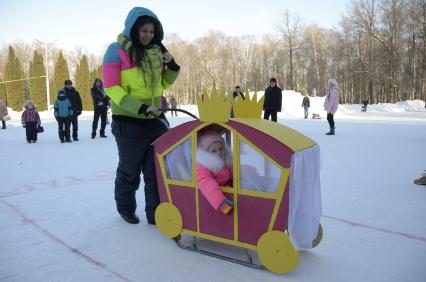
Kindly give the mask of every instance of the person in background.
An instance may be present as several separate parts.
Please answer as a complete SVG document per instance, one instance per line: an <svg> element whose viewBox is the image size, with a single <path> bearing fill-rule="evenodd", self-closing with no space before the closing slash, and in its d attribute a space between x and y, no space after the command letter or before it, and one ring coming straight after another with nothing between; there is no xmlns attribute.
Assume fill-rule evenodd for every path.
<svg viewBox="0 0 426 282"><path fill-rule="evenodd" d="M6 129L6 123L5 116L8 115L8 111L6 106L4 102L1 99L0 102L0 119L2 122L2 128L0 129Z"/></svg>
<svg viewBox="0 0 426 282"><path fill-rule="evenodd" d="M330 131L325 135L335 135L335 129L334 114L336 113L339 103L339 89L337 81L334 79L329 79L328 81L329 91L326 96L326 98L324 104L324 109L327 113L327 120L329 124L330 128Z"/></svg>
<svg viewBox="0 0 426 282"><path fill-rule="evenodd" d="M173 116L173 112L177 118L177 111L172 109L176 109L177 107L177 102L175 96L172 95L170 101L170 106L172 110L171 111L171 116Z"/></svg>
<svg viewBox="0 0 426 282"><path fill-rule="evenodd" d="M172 56L161 42L164 36L163 28L159 19L150 9L135 7L129 13L126 19L123 33L119 34L117 40L108 47L103 60L103 75L105 90L112 102L112 132L117 143L119 160L116 172L115 187L115 198L117 210L123 220L131 224L139 224L139 218L135 213L137 208L136 195L141 179L140 175L142 170L144 180L145 204L145 213L148 224L155 225L155 211L160 202L156 178L154 150L152 143L168 130L164 124L167 120L161 109L161 96L165 88L171 87L179 75L180 67L176 63Z"/></svg>
<svg viewBox="0 0 426 282"><path fill-rule="evenodd" d="M363 100L362 103L363 104L362 107L361 111L364 112L368 111L367 110L367 107L369 103L369 101L367 100Z"/></svg>
<svg viewBox="0 0 426 282"><path fill-rule="evenodd" d="M57 94L57 98L54 104L54 116L58 123L58 132L59 138L61 143L71 142L70 132L70 128L71 120L73 116L73 111L71 103L67 97L64 90L60 89Z"/></svg>
<svg viewBox="0 0 426 282"><path fill-rule="evenodd" d="M309 110L308 112L310 105L310 100L308 95L306 92L304 99L303 97L302 106L304 109L304 118L306 119L308 118Z"/></svg>
<svg viewBox="0 0 426 282"><path fill-rule="evenodd" d="M234 89L233 96L233 98L236 102L241 97L242 100L245 100L245 96L243 92L241 92L240 87L239 85L236 85ZM232 106L231 108L231 112L230 117L233 118L234 118L234 114Z"/></svg>
<svg viewBox="0 0 426 282"><path fill-rule="evenodd" d="M265 89L265 97L263 109L264 109L264 119L269 120L270 115L273 122L277 122L277 112L281 112L282 104L282 90L277 86L277 82L276 78L272 78L271 77L269 86Z"/></svg>
<svg viewBox="0 0 426 282"><path fill-rule="evenodd" d="M105 131L106 126L107 122L107 116L108 106L110 102L109 98L106 94L104 90L102 80L96 78L91 89L91 94L93 102L94 112L94 117L92 125L92 131L91 138L95 140L99 118L101 119L100 138L106 138Z"/></svg>
<svg viewBox="0 0 426 282"><path fill-rule="evenodd" d="M164 113L168 112L167 111L168 105L167 99L163 94L161 97L161 108Z"/></svg>
<svg viewBox="0 0 426 282"><path fill-rule="evenodd" d="M23 126L26 130L26 139L28 143L36 143L37 141L38 126L42 124L41 123L40 117L33 104L32 101L27 101L25 105L25 109L22 114L21 119L22 124Z"/></svg>
<svg viewBox="0 0 426 282"><path fill-rule="evenodd" d="M71 120L72 130L72 137L74 141L79 141L78 136L78 116L81 115L83 106L82 103L81 98L78 91L71 85L73 85L71 80L65 80L64 85L65 85L64 90L68 98L72 105L73 111L73 116Z"/></svg>

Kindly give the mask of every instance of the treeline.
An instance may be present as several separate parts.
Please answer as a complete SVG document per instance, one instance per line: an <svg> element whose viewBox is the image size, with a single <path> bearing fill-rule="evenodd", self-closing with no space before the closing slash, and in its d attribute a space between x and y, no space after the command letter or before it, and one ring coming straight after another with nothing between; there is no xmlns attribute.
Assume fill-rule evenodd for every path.
<svg viewBox="0 0 426 282"><path fill-rule="evenodd" d="M57 90L64 87L64 81L67 79L73 79L74 86L78 89L82 98L84 110L93 110L92 100L90 94L90 89L95 78L101 77L101 66L98 59L92 57L91 63L86 55L82 54L81 49L69 55L69 61L66 60L62 51L56 48L52 48L47 52L43 52L43 48L31 46L20 42L11 45L7 49L0 52L6 59L0 60L0 99L6 102L9 107L16 111L21 111L24 105L26 100L32 100L39 111L47 110L47 89L49 86L49 92L50 106L55 101ZM43 55L47 53L52 55L46 60ZM73 70L73 75L70 74L69 65ZM46 61L48 62L47 68L48 72L46 78ZM28 55L32 52L32 56Z"/></svg>
<svg viewBox="0 0 426 282"><path fill-rule="evenodd" d="M350 3L342 17L338 27L331 30L314 25L306 26L298 15L283 10L281 19L276 19L276 31L261 37L247 36L233 37L213 31L193 41L186 41L173 34L166 37L165 44L181 66L181 74L172 89L167 91L166 95L176 95L179 104L195 103L195 96L216 82L217 87L229 90L238 84L242 87L252 90L263 90L267 85L271 77L276 77L283 88L311 94L316 90L317 95L322 96L327 92L327 79L334 78L339 82L341 90L341 103L359 103L364 100L368 100L372 103L417 99L426 100L426 0L355 0ZM89 88L93 78L100 75L99 71L102 54L87 56L79 49L67 55L68 61L58 49L52 48L55 54L49 53L49 76L51 80L51 94L55 94L57 88L62 86L63 80L72 73L75 85L84 98L90 100ZM23 66L14 60L9 48L7 56L4 50L0 52L0 79L7 80L24 75L26 79L21 86L6 86L4 91L0 82L0 96L15 90L26 98L44 91L41 85L33 90L32 84L41 81L31 77L43 76L42 67L37 68L37 73L28 74L29 65L36 62L35 52L32 60L28 60L28 46L20 48L19 59L27 62ZM16 70L10 72L5 57ZM42 54L43 49L38 46L36 53ZM16 104L9 100L13 95L7 95L9 104ZM43 60L38 59L38 65L42 64ZM15 49L20 44L12 44ZM86 102L86 109L91 104ZM66 67L71 65L71 71Z"/></svg>
<svg viewBox="0 0 426 282"><path fill-rule="evenodd" d="M212 32L193 42L187 42L175 36L170 37L168 46L182 67L181 75L173 89L183 103L192 103L196 94L216 81L217 85L227 90L237 84L252 90L263 90L267 85L271 77L276 77L284 89L292 89L304 93L312 93L314 89L320 97L327 92L327 80L335 77L341 86L341 103L359 103L366 99L371 103L392 102L409 99L426 99L426 0L359 0L351 2L341 20L338 28L331 30L314 25L305 26L299 16L284 11L281 18L277 23L277 32L260 38L250 37L230 37L218 32Z"/></svg>

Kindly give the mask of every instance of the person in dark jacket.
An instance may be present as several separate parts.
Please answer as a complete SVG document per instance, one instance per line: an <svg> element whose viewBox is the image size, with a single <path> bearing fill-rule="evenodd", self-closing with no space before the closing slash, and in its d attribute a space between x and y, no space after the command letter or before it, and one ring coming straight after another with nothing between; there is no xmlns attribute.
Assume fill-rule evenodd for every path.
<svg viewBox="0 0 426 282"><path fill-rule="evenodd" d="M170 103L171 112L171 116L173 117L173 113L177 118L177 111L172 109L176 109L177 107L177 101L175 97L176 96L171 96Z"/></svg>
<svg viewBox="0 0 426 282"><path fill-rule="evenodd" d="M277 122L277 112L281 112L282 104L282 90L277 86L277 82L275 78L271 78L270 80L270 84L265 90L265 96L263 110L264 108L264 119L269 120L270 115L272 121Z"/></svg>
<svg viewBox="0 0 426 282"><path fill-rule="evenodd" d="M302 106L304 109L304 118L307 119L308 117L308 110L310 106L310 100L308 95L306 92L304 99L303 97Z"/></svg>
<svg viewBox="0 0 426 282"><path fill-rule="evenodd" d="M243 92L241 92L240 87L238 84L237 86L235 86L233 94L233 98L236 102L241 97L242 100L245 100L245 96ZM234 118L234 114L232 106L231 108L231 112L230 117L233 118Z"/></svg>
<svg viewBox="0 0 426 282"><path fill-rule="evenodd" d="M115 187L115 198L117 210L124 221L133 224L139 224L139 217L135 214L137 206L136 196L141 180L141 171L143 175L145 198L145 213L148 224L155 225L155 211L160 202L157 183L153 142L169 129L163 124L167 121L161 109L161 96L164 90L172 86L179 74L180 66L176 64L172 56L161 42L164 36L163 28L157 16L150 10L140 7L135 7L129 13L125 21L124 31L118 36L117 41L109 45L103 59L103 75L105 90L112 102L112 132L117 144L119 160L116 172Z"/></svg>
<svg viewBox="0 0 426 282"><path fill-rule="evenodd" d="M65 85L64 90L66 94L67 97L71 103L73 111L73 116L71 120L72 128L72 137L74 141L79 141L78 136L78 117L82 112L82 102L79 93L72 85L72 81L70 80L65 80L64 85Z"/></svg>
<svg viewBox="0 0 426 282"><path fill-rule="evenodd" d="M107 120L107 114L108 108L110 101L104 90L102 80L96 78L93 85L91 89L91 95L93 100L94 112L94 117L92 125L92 132L91 137L93 140L96 136L96 134L99 118L100 116L101 120L100 137L102 138L106 138L105 131Z"/></svg>
<svg viewBox="0 0 426 282"><path fill-rule="evenodd" d="M54 104L54 112L55 118L58 123L58 133L61 143L68 142L72 142L70 136L70 128L71 120L73 116L73 111L71 103L67 97L64 90L60 89L57 94L57 99Z"/></svg>

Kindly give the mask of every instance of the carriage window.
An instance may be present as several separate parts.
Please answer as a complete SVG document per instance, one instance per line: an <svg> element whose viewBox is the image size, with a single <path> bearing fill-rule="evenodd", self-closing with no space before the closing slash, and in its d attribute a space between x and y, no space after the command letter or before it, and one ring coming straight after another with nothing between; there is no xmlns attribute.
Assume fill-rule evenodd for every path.
<svg viewBox="0 0 426 282"><path fill-rule="evenodd" d="M262 155L251 146L240 140L240 185L241 189L273 193L277 192L278 188L281 171L276 165Z"/></svg>
<svg viewBox="0 0 426 282"><path fill-rule="evenodd" d="M165 156L165 165L167 178L169 179L185 181L192 181L192 163L191 156L192 158L191 147L191 139L188 139Z"/></svg>

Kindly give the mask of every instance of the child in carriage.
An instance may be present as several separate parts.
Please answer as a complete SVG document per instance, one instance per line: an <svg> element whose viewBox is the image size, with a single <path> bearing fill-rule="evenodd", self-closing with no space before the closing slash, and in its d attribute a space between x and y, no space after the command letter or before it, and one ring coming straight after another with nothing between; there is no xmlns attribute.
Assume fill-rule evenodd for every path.
<svg viewBox="0 0 426 282"><path fill-rule="evenodd" d="M196 167L197 181L201 192L215 210L217 210L225 214L229 214L233 207L233 200L227 199L220 189L221 186L232 183L233 174L232 163L232 157L230 151L225 144L225 141L218 132L212 130L208 130L204 132L200 132L198 138L197 161Z"/></svg>

